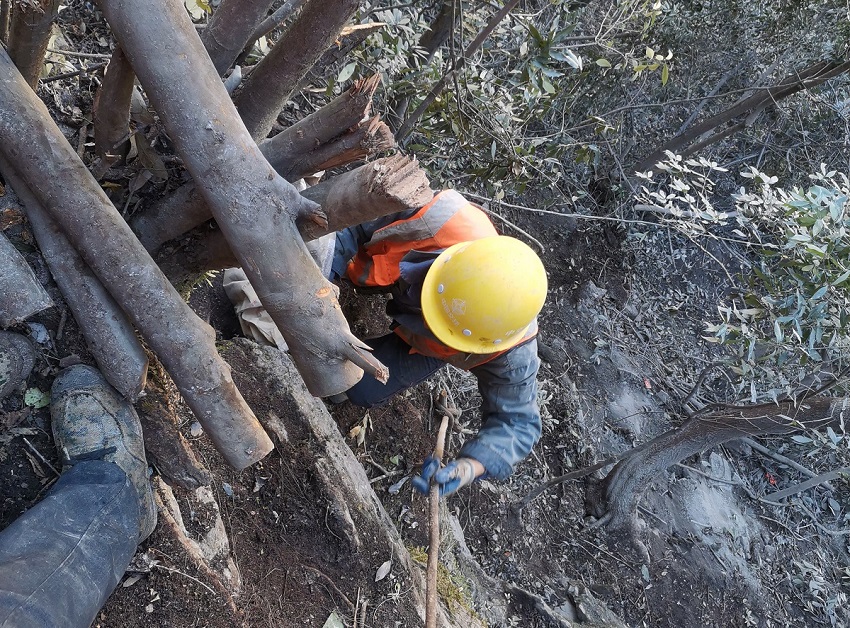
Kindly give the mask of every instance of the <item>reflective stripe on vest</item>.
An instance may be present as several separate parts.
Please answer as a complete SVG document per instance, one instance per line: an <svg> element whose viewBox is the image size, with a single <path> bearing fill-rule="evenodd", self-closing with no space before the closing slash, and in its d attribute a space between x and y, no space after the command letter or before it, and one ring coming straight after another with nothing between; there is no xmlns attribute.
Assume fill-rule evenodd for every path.
<svg viewBox="0 0 850 628"><path fill-rule="evenodd" d="M457 192L453 190L446 190L436 195L433 200L407 219L395 222L375 231L370 241L363 246L348 265L347 275L354 284L363 287L387 287L393 285L400 276L399 264L405 255L412 250L425 251L441 250L458 243L498 235L492 223L484 212L473 205Z"/></svg>
<svg viewBox="0 0 850 628"><path fill-rule="evenodd" d="M505 350L488 354L474 354L460 352L424 335L418 334L404 327L396 327L393 331L412 347L410 353L418 353L444 361L462 370L468 370L484 364L490 361L536 336L539 329L535 320L530 326L519 343Z"/></svg>

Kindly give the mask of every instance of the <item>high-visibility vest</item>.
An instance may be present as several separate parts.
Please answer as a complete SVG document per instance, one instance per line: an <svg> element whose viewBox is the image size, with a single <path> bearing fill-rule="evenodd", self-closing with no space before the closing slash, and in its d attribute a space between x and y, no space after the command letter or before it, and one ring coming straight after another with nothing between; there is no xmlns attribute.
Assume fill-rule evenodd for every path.
<svg viewBox="0 0 850 628"><path fill-rule="evenodd" d="M427 336L416 333L402 326L396 327L393 331L412 347L411 353L419 353L445 361L462 370L468 370L484 364L490 361L536 336L538 328L535 320L530 326L519 343L505 350L494 353L482 354L474 354L461 352Z"/></svg>
<svg viewBox="0 0 850 628"><path fill-rule="evenodd" d="M413 250L426 252L445 249L455 244L498 235L497 231L485 213L454 190L446 190L436 195L430 202L408 218L391 224L375 231L370 241L363 246L348 265L347 275L354 284L361 287L390 287L400 278L400 263L406 254ZM509 350L486 354L471 354L458 351L428 336L417 333L403 326L397 326L393 331L412 347L411 353L419 353L442 360L464 370L475 368L495 358ZM537 334L537 325L534 321L519 344L527 341Z"/></svg>
<svg viewBox="0 0 850 628"><path fill-rule="evenodd" d="M454 190L446 190L436 195L432 200L409 218L395 222L375 231L369 242L360 249L347 267L348 278L359 287L390 287L400 278L400 263L406 254L413 250L426 252L445 249L455 244L497 235L497 231L485 213Z"/></svg>

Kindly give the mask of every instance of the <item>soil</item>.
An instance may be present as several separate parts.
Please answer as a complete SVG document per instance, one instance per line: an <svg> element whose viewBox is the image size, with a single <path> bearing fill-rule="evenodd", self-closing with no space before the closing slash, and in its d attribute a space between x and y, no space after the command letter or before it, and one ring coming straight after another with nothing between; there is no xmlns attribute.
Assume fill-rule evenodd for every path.
<svg viewBox="0 0 850 628"><path fill-rule="evenodd" d="M486 575L512 588L503 615L493 615L473 596L475 586L458 578L463 600L494 626L622 625L664 627L717 626L850 625L846 602L848 553L843 534L849 489L842 480L805 492L798 506L779 508L751 499L806 479L799 471L737 443L689 459L657 479L641 501L641 527L632 534L609 530L587 514L586 499L604 472L553 487L516 515L510 507L544 480L590 465L646 441L684 420L683 402L718 349L702 340L703 322L729 285L718 258L735 270L735 251L705 250L650 224L624 231L593 220L583 221L504 209L505 219L538 239L549 278L549 297L540 318L540 403L544 421L544 435L532 454L506 482L481 481L445 501L445 510L457 519L469 550ZM364 627L415 626L422 622L411 610L409 584L393 573L376 582L376 569L390 557L368 544L355 553L311 468L312 444L306 433L291 431L261 463L239 473L229 468L197 427L189 409L175 397L179 428L210 473L212 502L200 501L197 493L171 485L187 536L208 541L219 522L230 545L199 562L163 514L153 535L140 545L135 561L92 625L105 628L130 626L207 627L324 626L334 612L345 626L353 625L353 609L368 599ZM478 401L474 377L450 367L382 407L366 411L347 403L327 406L408 550L427 547L427 503L404 482L433 448L437 420L431 398L443 389L462 413L446 447L450 455L478 428ZM25 406L22 392L2 400L0 426L0 529L38 502L56 479L58 464L49 430L49 409ZM56 304L13 329L38 341L38 361L26 387L46 392L59 369L75 362L93 363L77 326L45 268L12 190L0 196L0 229L17 245ZM213 327L223 348L241 331L217 277L196 286L188 302ZM257 416L283 418L295 410L246 363L233 361L234 378ZM74 143L90 105L94 82L85 76L71 87L50 87L54 113ZM360 295L344 288L340 299L354 332L364 338L380 334L387 326L384 297ZM778 440L767 445L819 471L835 467L829 453L814 460L792 444ZM709 377L697 398L728 401L729 389L721 377ZM115 205L125 208L159 192L152 183L130 198L113 189ZM102 35L96 26L77 37L92 52ZM155 467L152 480L161 488L164 481ZM529 207L543 199L528 197Z"/></svg>

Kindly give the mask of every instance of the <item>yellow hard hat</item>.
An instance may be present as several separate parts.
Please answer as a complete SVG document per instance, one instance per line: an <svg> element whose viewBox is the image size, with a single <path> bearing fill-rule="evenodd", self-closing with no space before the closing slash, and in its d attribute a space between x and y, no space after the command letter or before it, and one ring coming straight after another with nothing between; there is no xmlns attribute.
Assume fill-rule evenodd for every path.
<svg viewBox="0 0 850 628"><path fill-rule="evenodd" d="M547 294L547 278L542 262L531 248L517 239L506 236L493 236L451 246L440 254L427 272L423 285L421 300L424 319L431 332L445 345L465 353L486 354L505 350L519 343L541 309Z"/></svg>

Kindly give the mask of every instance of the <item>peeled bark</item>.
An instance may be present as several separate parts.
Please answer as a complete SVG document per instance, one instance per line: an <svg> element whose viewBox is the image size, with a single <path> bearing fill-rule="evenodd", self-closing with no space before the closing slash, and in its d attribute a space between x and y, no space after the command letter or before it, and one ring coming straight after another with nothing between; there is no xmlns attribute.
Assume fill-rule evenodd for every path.
<svg viewBox="0 0 850 628"><path fill-rule="evenodd" d="M49 296L36 278L32 270L11 242L0 232L0 286L0 328L6 328L14 324L25 320L31 316L53 305L52 301Z"/></svg>
<svg viewBox="0 0 850 628"><path fill-rule="evenodd" d="M0 49L0 152L62 229L69 240L133 322L148 344L159 357L217 448L232 466L241 469L263 458L272 448L272 444L232 381L228 367L216 353L214 331L195 315L154 263L51 118L45 106L28 86L5 52Z"/></svg>
<svg viewBox="0 0 850 628"><path fill-rule="evenodd" d="M148 359L127 316L104 287L25 184L13 171L4 158L0 155L0 169L24 206L41 253L68 306L77 322L95 361L108 382L122 395L134 403L144 388L147 374Z"/></svg>
<svg viewBox="0 0 850 628"><path fill-rule="evenodd" d="M267 136L285 103L301 80L321 56L332 44L358 7L360 0L339 0L332 2L321 0L309 0L287 31L274 47L255 67L236 94L234 100L240 115L252 137L261 140Z"/></svg>
<svg viewBox="0 0 850 628"><path fill-rule="evenodd" d="M790 434L807 429L818 429L839 425L850 407L850 398L814 397L795 403L789 401L751 406L731 406L690 418L680 427L665 433L633 451L614 466L603 481L597 495L591 497L591 507L595 515L608 517L608 526L615 528L633 528L641 495L655 478L672 465L690 456L731 440L749 436Z"/></svg>
<svg viewBox="0 0 850 628"><path fill-rule="evenodd" d="M318 207L298 194L297 190L272 169L242 123L184 8L168 0L157 0L142 4L129 0L101 0L101 9L163 122L187 170L191 174L266 310L279 328L310 391L317 396L328 396L347 390L362 377L364 368L382 382L389 376L385 367L366 352L367 347L350 332L332 285L321 274L298 233L295 223L297 217L315 214ZM174 59L178 62L164 68L161 59Z"/></svg>
<svg viewBox="0 0 850 628"><path fill-rule="evenodd" d="M41 73L50 36L53 21L57 14L60 4L60 0L32 0L28 2L12 2L8 43L8 54L30 87L35 88Z"/></svg>
<svg viewBox="0 0 850 628"><path fill-rule="evenodd" d="M104 78L95 96L93 107L93 117L95 141L95 152L100 161L99 171L105 172L109 167L124 160L130 149L129 137L130 133L129 127L131 103L133 95L135 76L129 63L120 47L116 47L106 69Z"/></svg>
<svg viewBox="0 0 850 628"><path fill-rule="evenodd" d="M327 217L326 224L308 220L299 221L298 226L302 238L306 241L317 239L328 233L414 207L421 207L431 200L433 194L426 176L415 159L397 155L370 163L304 190L302 195L321 205ZM207 227L197 231L179 246L157 260L164 273L177 285L206 271L222 269L238 265L238 261L221 232Z"/></svg>
<svg viewBox="0 0 850 628"><path fill-rule="evenodd" d="M337 155L337 151L348 149L347 145L337 143L352 134L359 138L359 125L370 112L373 95L380 81L380 76L376 76L356 82L350 89L327 105L260 145L260 149L275 169L290 182L321 169L309 170L314 161L306 159L290 167L289 160L298 159L301 153L318 154L324 157L323 161ZM163 201L153 205L137 215L130 221L134 231L147 249L154 254L165 242L178 237L203 224L211 218L212 214L204 199L195 186L193 181L180 187ZM373 150L384 150L387 142L381 128L372 130L384 140L367 142ZM349 149L346 154L353 155L352 160L360 157L361 152L353 153ZM354 129L353 133L347 134L348 129ZM348 163L343 158L338 163Z"/></svg>
<svg viewBox="0 0 850 628"><path fill-rule="evenodd" d="M257 27L264 19L274 0L223 0L215 10L207 26L202 33L201 39L219 75L223 75L240 54Z"/></svg>

